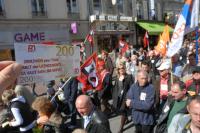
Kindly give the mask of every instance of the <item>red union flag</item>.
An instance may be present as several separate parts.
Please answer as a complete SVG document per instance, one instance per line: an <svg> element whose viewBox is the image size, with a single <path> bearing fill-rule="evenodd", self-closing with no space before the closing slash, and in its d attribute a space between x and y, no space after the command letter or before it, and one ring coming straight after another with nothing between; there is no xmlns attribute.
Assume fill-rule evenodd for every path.
<svg viewBox="0 0 200 133"><path fill-rule="evenodd" d="M123 41L124 40L119 40L119 47L121 55L123 55L126 51L127 49L128 51L128 46L127 42Z"/></svg>
<svg viewBox="0 0 200 133"><path fill-rule="evenodd" d="M101 90L102 86L102 83L100 74L98 73L96 65L97 61L97 54L95 53L93 53L85 62L81 67L81 73L77 78L82 84L82 89L83 93L88 92L86 91L94 89L98 90Z"/></svg>
<svg viewBox="0 0 200 133"><path fill-rule="evenodd" d="M149 36L147 30L143 39L144 47L145 49L149 44Z"/></svg>
<svg viewBox="0 0 200 133"><path fill-rule="evenodd" d="M92 29L88 35L87 35L85 40L84 43L86 45L90 44L92 46L94 43L93 37L94 31Z"/></svg>

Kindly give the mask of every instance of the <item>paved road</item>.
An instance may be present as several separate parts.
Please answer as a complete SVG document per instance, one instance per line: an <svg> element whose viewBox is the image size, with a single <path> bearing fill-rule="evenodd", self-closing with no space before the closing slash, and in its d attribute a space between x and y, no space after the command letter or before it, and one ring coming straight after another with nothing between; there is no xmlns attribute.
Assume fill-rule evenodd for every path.
<svg viewBox="0 0 200 133"><path fill-rule="evenodd" d="M117 133L119 129L120 123L120 116L116 116L114 117L109 119L111 129L112 133ZM129 123L125 125L124 130L124 132L122 133L134 133L135 131L135 130L134 126L132 122L129 122ZM130 116L129 119L130 121Z"/></svg>

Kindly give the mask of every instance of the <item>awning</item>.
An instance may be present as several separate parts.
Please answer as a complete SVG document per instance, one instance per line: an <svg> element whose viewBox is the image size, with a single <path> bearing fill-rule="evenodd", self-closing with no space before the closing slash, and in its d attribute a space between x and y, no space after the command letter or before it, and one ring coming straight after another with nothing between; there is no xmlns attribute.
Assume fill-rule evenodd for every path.
<svg viewBox="0 0 200 133"><path fill-rule="evenodd" d="M149 35L158 35L163 32L165 24L164 23L154 22L135 22L144 29L148 31ZM174 29L169 26L169 31L172 35L173 30Z"/></svg>

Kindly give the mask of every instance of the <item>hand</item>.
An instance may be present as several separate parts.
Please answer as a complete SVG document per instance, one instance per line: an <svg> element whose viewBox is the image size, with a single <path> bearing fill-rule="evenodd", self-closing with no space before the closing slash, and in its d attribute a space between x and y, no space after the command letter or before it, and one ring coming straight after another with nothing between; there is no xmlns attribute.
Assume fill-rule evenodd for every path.
<svg viewBox="0 0 200 133"><path fill-rule="evenodd" d="M127 99L126 102L127 107L130 107L131 105L131 99Z"/></svg>
<svg viewBox="0 0 200 133"><path fill-rule="evenodd" d="M2 94L2 91L8 87L12 85L13 85L20 73L22 68L22 65L19 64L13 61L1 61L0 64L0 89L1 87L0 91L0 94Z"/></svg>
<svg viewBox="0 0 200 133"><path fill-rule="evenodd" d="M43 116L42 116L37 119L37 124L44 124L48 121L48 117L45 115Z"/></svg>

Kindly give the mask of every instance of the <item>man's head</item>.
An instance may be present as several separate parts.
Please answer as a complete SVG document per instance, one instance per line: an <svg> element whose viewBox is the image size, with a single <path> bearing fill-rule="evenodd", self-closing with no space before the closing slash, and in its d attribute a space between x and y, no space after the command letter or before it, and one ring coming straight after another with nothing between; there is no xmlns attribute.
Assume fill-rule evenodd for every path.
<svg viewBox="0 0 200 133"><path fill-rule="evenodd" d="M148 73L147 72L143 70L139 70L137 74L137 79L140 87L141 85L142 87L146 85L148 81Z"/></svg>
<svg viewBox="0 0 200 133"><path fill-rule="evenodd" d="M200 96L198 95L197 95L193 97L192 98L189 102L187 106L187 109L189 113L191 116L191 124L192 124L198 128L200 128Z"/></svg>
<svg viewBox="0 0 200 133"><path fill-rule="evenodd" d="M141 65L141 69L147 72L149 72L150 71L150 67L148 62L146 61L142 61Z"/></svg>
<svg viewBox="0 0 200 133"><path fill-rule="evenodd" d="M189 64L192 66L195 66L196 64L196 59L195 61L196 56L195 53L192 53L188 55Z"/></svg>
<svg viewBox="0 0 200 133"><path fill-rule="evenodd" d="M194 81L196 83L200 83L200 66L195 66L192 71L193 82Z"/></svg>
<svg viewBox="0 0 200 133"><path fill-rule="evenodd" d="M104 59L108 56L108 52L104 50L102 50L101 53L102 59Z"/></svg>
<svg viewBox="0 0 200 133"><path fill-rule="evenodd" d="M82 116L86 116L90 114L93 108L93 105L91 100L88 96L84 95L80 95L76 100L76 103L75 103L77 110L80 114Z"/></svg>
<svg viewBox="0 0 200 133"><path fill-rule="evenodd" d="M172 56L172 63L174 63L178 62L179 58L179 54L174 54L176 55Z"/></svg>
<svg viewBox="0 0 200 133"><path fill-rule="evenodd" d="M105 61L102 59L98 59L97 63L97 67L99 71L101 71L105 69Z"/></svg>
<svg viewBox="0 0 200 133"><path fill-rule="evenodd" d="M169 74L170 65L170 61L166 60L165 59L157 69L159 70L160 76L164 78L165 77Z"/></svg>
<svg viewBox="0 0 200 133"><path fill-rule="evenodd" d="M181 100L185 97L186 91L186 87L184 82L180 81L175 83L174 83L171 88L171 92L170 92L174 100Z"/></svg>

